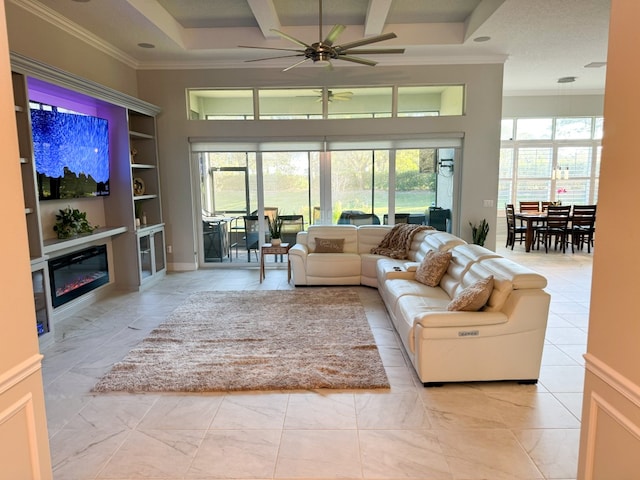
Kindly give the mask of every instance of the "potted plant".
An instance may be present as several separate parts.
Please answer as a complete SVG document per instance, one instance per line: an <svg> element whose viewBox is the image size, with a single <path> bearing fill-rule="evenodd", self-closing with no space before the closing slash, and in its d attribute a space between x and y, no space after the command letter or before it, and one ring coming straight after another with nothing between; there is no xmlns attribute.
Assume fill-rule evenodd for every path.
<svg viewBox="0 0 640 480"><path fill-rule="evenodd" d="M72 209L69 205L67 208L59 210L59 214L56 214L56 222L53 229L57 234L58 238L63 239L74 237L84 233L92 233L97 227L90 224L86 217L86 212L82 212L77 209Z"/></svg>
<svg viewBox="0 0 640 480"><path fill-rule="evenodd" d="M475 225L470 222L469 223L472 229L472 235L473 243L482 246L484 246L485 241L489 231L489 225L484 218L479 225Z"/></svg>
<svg viewBox="0 0 640 480"><path fill-rule="evenodd" d="M273 221L268 217L268 223L271 240L272 245L279 245L281 242L281 232L283 223L283 219L277 216Z"/></svg>

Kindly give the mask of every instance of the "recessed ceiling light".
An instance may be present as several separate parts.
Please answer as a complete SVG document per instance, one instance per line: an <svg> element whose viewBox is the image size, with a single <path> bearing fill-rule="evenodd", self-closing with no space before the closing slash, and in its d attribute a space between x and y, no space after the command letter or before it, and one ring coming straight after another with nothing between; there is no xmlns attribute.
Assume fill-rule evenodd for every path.
<svg viewBox="0 0 640 480"><path fill-rule="evenodd" d="M488 36L480 36L475 38L474 37L473 41L479 43L486 42L492 39Z"/></svg>
<svg viewBox="0 0 640 480"><path fill-rule="evenodd" d="M87 3L91 1L92 0L72 0L78 3Z"/></svg>
<svg viewBox="0 0 640 480"><path fill-rule="evenodd" d="M567 77L562 77L557 80L557 83L572 83L576 81L577 77L573 76L565 76Z"/></svg>
<svg viewBox="0 0 640 480"><path fill-rule="evenodd" d="M607 62L592 62L583 66L585 67L583 68L600 68L606 66Z"/></svg>
<svg viewBox="0 0 640 480"><path fill-rule="evenodd" d="M150 49L155 48L155 45L150 43L146 43L142 42L144 43L138 43L138 46L142 48Z"/></svg>

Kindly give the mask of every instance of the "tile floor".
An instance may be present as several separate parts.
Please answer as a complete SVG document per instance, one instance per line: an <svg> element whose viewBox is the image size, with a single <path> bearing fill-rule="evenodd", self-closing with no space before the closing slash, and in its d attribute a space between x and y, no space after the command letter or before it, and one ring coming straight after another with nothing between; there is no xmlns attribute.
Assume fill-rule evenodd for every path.
<svg viewBox="0 0 640 480"><path fill-rule="evenodd" d="M585 253L524 253L522 246L507 251L501 238L497 251L546 275L552 300L540 380L534 387L509 383L452 384L439 388L422 388L406 360L376 290L358 286L392 386L390 390L368 391L267 392L196 395L121 394L95 395L88 393L96 380L192 292L206 290L292 289L286 282L286 270L268 270L264 284L259 284L258 269L213 269L173 274L146 292L113 296L56 325L56 342L45 348L43 370L54 480L125 479L326 479L330 478L499 480L576 479L583 380L583 354L586 349L592 256Z"/></svg>

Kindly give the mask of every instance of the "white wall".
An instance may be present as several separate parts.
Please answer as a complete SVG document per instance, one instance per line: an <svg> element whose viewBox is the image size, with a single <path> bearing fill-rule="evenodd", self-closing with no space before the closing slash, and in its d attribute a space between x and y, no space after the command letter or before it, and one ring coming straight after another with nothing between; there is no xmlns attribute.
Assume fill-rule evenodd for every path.
<svg viewBox="0 0 640 480"><path fill-rule="evenodd" d="M503 118L514 117L541 117L564 116L603 116L604 95L572 95L568 93L559 95L539 96L505 96L503 99L503 105L502 114Z"/></svg>
<svg viewBox="0 0 640 480"><path fill-rule="evenodd" d="M457 221L462 236L470 241L471 233L467 223L485 218L492 224L488 248L495 247L495 208L483 208L483 199L496 201L503 65L476 65L401 67L337 67L331 71L314 67L300 68L287 72L275 69L140 71L138 89L145 100L160 106L163 110L158 118L158 129L164 217L167 224L167 244L173 246L173 254L168 257L169 265L175 269L196 268L194 249L197 241L192 219L193 204L188 137L197 137L222 140L233 139L354 135L375 138L387 135L447 133L464 133L464 158L458 202L461 206L461 214ZM279 121L271 120L245 122L229 121L188 121L186 100L188 88L227 88L291 86L300 88L330 86L344 87L370 85L424 85L426 80L435 84L466 84L466 114L462 116L388 119Z"/></svg>

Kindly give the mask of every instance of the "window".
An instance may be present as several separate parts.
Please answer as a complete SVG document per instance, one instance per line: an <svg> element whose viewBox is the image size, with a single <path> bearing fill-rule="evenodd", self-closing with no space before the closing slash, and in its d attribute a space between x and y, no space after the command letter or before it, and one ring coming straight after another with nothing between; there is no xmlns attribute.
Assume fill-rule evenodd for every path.
<svg viewBox="0 0 640 480"><path fill-rule="evenodd" d="M188 106L190 119L195 120L203 119L210 120L248 120L254 118L253 109L253 92L251 89L235 90L205 90L193 89L188 92L189 105Z"/></svg>
<svg viewBox="0 0 640 480"><path fill-rule="evenodd" d="M260 119L287 119L291 120L313 118L322 118L322 101L323 95L321 89L261 89L258 91Z"/></svg>
<svg viewBox="0 0 640 480"><path fill-rule="evenodd" d="M225 88L215 89L187 89L187 111L190 120L252 120L256 118L270 120L343 119L442 116L464 115L464 85L425 85L423 86L329 87L234 89ZM397 111L394 111L394 96L397 96Z"/></svg>
<svg viewBox="0 0 640 480"><path fill-rule="evenodd" d="M415 149L410 150L400 150L396 151L395 186L395 211L399 213L424 214L427 206L435 202L437 149Z"/></svg>
<svg viewBox="0 0 640 480"><path fill-rule="evenodd" d="M328 112L328 118L352 119L355 118L386 118L391 117L392 111L392 87L369 87L367 88L361 88L341 89L333 88L327 90Z"/></svg>
<svg viewBox="0 0 640 480"><path fill-rule="evenodd" d="M532 118L527 119L516 119L516 140L530 140L551 139L553 130L552 127L552 118Z"/></svg>
<svg viewBox="0 0 640 480"><path fill-rule="evenodd" d="M584 204L597 203L597 197L603 118L599 117L564 117L535 119L526 118L506 119L502 121L498 204L500 208L507 203L517 204L521 200L559 201L571 204ZM514 125L516 130L515 141L512 134Z"/></svg>
<svg viewBox="0 0 640 480"><path fill-rule="evenodd" d="M555 124L555 139L558 140L581 139L590 139L592 134L592 118L588 117L589 118L557 118Z"/></svg>
<svg viewBox="0 0 640 480"><path fill-rule="evenodd" d="M305 224L309 226L312 216L311 205L319 205L319 196L319 152L264 152L263 157L263 182L265 206L273 206L278 207L278 215L303 215Z"/></svg>
<svg viewBox="0 0 640 480"><path fill-rule="evenodd" d="M444 86L427 86L405 87L398 87L398 117L444 116L463 115L464 93L464 87L459 85L446 85Z"/></svg>

